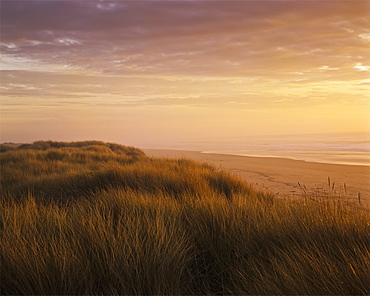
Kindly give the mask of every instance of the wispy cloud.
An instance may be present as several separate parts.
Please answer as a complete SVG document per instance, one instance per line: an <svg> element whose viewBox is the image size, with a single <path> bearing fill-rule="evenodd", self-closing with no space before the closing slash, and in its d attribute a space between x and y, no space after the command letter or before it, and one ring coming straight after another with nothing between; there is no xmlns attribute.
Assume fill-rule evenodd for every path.
<svg viewBox="0 0 370 296"><path fill-rule="evenodd" d="M366 28L369 4L365 2L325 2L321 3L295 2L230 2L144 1L131 2L37 1L7 1L3 3L2 30L3 54L15 58L23 58L40 63L58 63L64 65L72 65L104 73L118 74L209 75L235 75L264 76L268 73L267 69L276 70L276 75L289 72L293 69L303 71L318 68L329 63L338 64L339 57L361 63L367 58L368 41Z"/></svg>

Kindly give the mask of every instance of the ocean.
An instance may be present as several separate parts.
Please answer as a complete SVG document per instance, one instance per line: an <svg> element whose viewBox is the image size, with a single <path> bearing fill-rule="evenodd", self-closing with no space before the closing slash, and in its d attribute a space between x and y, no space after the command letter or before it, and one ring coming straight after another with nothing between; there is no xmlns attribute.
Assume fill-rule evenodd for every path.
<svg viewBox="0 0 370 296"><path fill-rule="evenodd" d="M204 153L216 153L238 155L262 157L272 157L285 158L324 163L354 165L361 165L370 166L370 134L348 134L346 135L303 135L287 136L251 137L240 139L223 139L208 141L198 141L177 143L175 148L178 149L201 151Z"/></svg>

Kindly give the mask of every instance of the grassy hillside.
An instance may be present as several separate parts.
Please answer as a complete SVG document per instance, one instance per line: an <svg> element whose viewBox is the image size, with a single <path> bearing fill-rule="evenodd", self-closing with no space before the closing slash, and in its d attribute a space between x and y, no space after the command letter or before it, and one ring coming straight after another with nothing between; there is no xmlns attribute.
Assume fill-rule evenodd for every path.
<svg viewBox="0 0 370 296"><path fill-rule="evenodd" d="M146 157L139 149L95 141L67 143L49 141L23 145L1 153L1 216L0 220L1 236L1 294L172 294L368 294L369 254L369 212L364 209L356 209L326 198L294 202L287 202L255 189L237 178L206 164L183 159L157 159Z"/></svg>

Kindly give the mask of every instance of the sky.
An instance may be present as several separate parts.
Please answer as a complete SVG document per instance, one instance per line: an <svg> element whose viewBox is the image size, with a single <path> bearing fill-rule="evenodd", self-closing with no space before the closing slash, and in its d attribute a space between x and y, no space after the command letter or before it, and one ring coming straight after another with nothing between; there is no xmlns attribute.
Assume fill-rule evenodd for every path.
<svg viewBox="0 0 370 296"><path fill-rule="evenodd" d="M370 1L306 1L219 1L213 0L199 1L73 1L1 0L1 86L1 142L30 142L38 140L51 140L72 141L94 139L141 147L170 147L180 142L202 141L257 136L326 133L370 133Z"/></svg>

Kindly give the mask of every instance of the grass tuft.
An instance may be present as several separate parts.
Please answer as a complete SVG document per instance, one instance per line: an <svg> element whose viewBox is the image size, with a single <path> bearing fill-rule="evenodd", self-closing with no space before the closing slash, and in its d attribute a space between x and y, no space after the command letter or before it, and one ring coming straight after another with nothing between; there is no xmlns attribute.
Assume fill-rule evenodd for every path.
<svg viewBox="0 0 370 296"><path fill-rule="evenodd" d="M175 295L186 294L369 294L368 282L369 266L369 211L364 208L350 206L328 196L311 198L305 187L301 188L308 197L293 203L275 197L271 194L257 190L236 177L209 165L184 159L172 160L146 157L140 150L115 144L92 141L69 143L47 141L24 145L1 153L0 247L1 251L1 294L83 295L88 294L150 295L165 294ZM333 190L334 185L328 178L328 186Z"/></svg>

